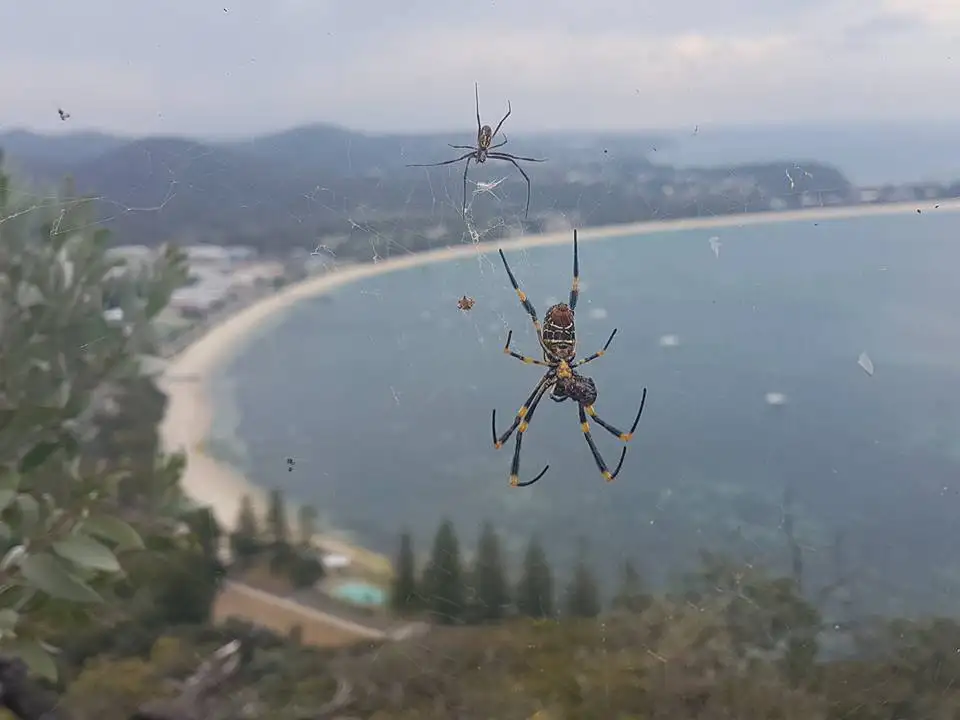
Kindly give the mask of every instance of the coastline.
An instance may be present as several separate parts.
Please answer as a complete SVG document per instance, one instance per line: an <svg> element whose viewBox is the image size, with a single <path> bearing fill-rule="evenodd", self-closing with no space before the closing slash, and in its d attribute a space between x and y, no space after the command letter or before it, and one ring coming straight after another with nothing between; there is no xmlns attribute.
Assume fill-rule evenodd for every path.
<svg viewBox="0 0 960 720"><path fill-rule="evenodd" d="M256 301L215 325L171 359L159 382L160 388L168 397L167 409L159 431L165 452L184 452L188 461L181 482L185 492L194 501L210 506L222 527L233 528L242 496L249 495L259 513L265 511L268 488L258 487L236 469L211 457L205 450L213 421L213 406L210 381L214 374L239 351L266 322L303 300L321 295L353 282L401 270L495 252L499 247L507 251L570 243L571 230L543 234L506 238L498 242L457 245L365 264L351 265L309 278ZM618 237L690 230L707 230L784 222L813 221L915 213L919 211L960 212L960 199L836 207L646 222L581 229L580 242ZM322 535L319 544L326 549L353 558L358 564L382 566L386 560L333 535Z"/></svg>

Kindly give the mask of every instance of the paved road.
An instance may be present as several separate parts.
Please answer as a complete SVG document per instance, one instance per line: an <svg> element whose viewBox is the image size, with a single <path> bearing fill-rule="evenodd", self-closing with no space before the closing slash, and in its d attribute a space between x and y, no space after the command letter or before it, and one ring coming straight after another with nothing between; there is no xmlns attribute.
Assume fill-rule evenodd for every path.
<svg viewBox="0 0 960 720"><path fill-rule="evenodd" d="M226 581L225 585L235 592L255 599L260 602L297 613L363 637L374 639L386 639L391 637L392 633L355 622L308 606L252 587L248 585L234 581Z"/></svg>

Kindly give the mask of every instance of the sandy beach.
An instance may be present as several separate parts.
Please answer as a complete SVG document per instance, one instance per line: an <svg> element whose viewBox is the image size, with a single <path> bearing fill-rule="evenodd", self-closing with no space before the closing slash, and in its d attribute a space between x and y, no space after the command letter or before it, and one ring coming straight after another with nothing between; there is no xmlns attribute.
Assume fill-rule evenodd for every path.
<svg viewBox="0 0 960 720"><path fill-rule="evenodd" d="M571 231L518 237L496 243L468 244L394 258L374 263L349 266L304 280L239 311L216 326L171 360L159 383L170 399L160 432L164 447L168 452L181 451L187 455L187 466L182 481L184 490L195 500L211 507L224 527L233 527L242 496L247 493L261 509L265 500L265 490L255 486L239 472L207 455L203 449L214 418L208 379L238 352L258 327L303 299L314 297L356 281L399 270L486 253L570 243ZM751 225L914 213L960 211L960 199L892 204L810 209L790 212L746 214L642 223L583 229L578 236L582 242L607 238L685 230L710 230ZM361 550L325 537L324 546L354 556Z"/></svg>

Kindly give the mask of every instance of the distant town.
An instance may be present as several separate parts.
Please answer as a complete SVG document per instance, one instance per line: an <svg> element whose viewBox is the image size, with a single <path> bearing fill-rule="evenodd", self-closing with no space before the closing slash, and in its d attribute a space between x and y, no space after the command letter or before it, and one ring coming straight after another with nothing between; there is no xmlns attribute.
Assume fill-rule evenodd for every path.
<svg viewBox="0 0 960 720"><path fill-rule="evenodd" d="M172 300L157 322L165 356L176 354L200 336L208 327L258 299L273 293L288 284L356 262L348 257L343 259L324 251L307 252L302 248L293 248L284 255L263 253L254 247L210 244L196 244L182 247L190 266L190 283L174 292ZM849 196L822 192L800 194L799 205L804 208L874 205L919 201L928 203L952 198L952 188L936 183L919 183L899 186L891 185L856 189L852 203ZM156 250L146 245L121 245L112 249L111 253L133 265L148 259ZM768 200L765 210L773 212L796 208L778 196ZM732 180L719 188L711 188L705 192L730 192L737 183L739 192L749 192L742 179ZM678 192L692 197L698 190L687 185L675 188L667 185L660 190L667 196Z"/></svg>

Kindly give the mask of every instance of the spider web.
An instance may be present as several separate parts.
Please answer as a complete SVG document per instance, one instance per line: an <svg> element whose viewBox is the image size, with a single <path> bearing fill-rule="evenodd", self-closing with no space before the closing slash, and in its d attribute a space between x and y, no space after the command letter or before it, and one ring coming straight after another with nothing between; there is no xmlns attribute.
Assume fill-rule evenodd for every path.
<svg viewBox="0 0 960 720"><path fill-rule="evenodd" d="M546 547L559 589L565 585L584 546L607 599L624 560L634 560L649 582L666 586L706 547L726 549L752 566L803 572L813 594L840 588L827 610L836 618L880 588L896 604L903 580L884 582L888 570L874 548L878 533L840 533L837 525L859 526L852 518L828 517L803 488L810 465L794 470L805 422L804 395L817 392L803 368L777 371L789 358L770 349L789 333L775 334L774 313L798 308L767 299L752 288L771 279L750 267L768 252L746 228L702 226L674 235L663 233L599 242L591 226L609 222L609 199L626 193L609 152L597 150L591 183L570 183L580 197L564 205L541 190L534 170L531 213L544 231L559 233L555 244L510 249L507 260L540 314L569 294L572 267L570 229L580 227L581 294L577 317L581 356L599 348L615 326L620 330L607 356L588 367L600 392L597 409L608 422L627 427L646 385L651 396L616 484L603 483L585 446L572 405L543 402L525 438L520 471L526 479L549 462L550 474L523 492L506 486L512 441L499 454L490 448L489 411L496 406L501 429L539 378L539 372L501 354L509 330L519 353L536 356L537 340L495 254L498 244L530 236L522 214L524 184L509 167L471 167L466 210L461 216L461 167L431 169L409 182L400 213L383 219L368 198L327 182L303 192L287 216L302 234L282 263L306 284L370 265L391 269L435 244L454 247L448 261L410 266L302 297L249 330L207 378L208 401L215 409L205 448L224 476L215 485L236 490L225 514L232 518L240 495L277 486L292 504L315 504L323 538L393 556L398 531L411 527L422 568L440 517L454 521L466 564L474 556L479 522L489 518L499 530L511 578L516 580L525 545L535 533ZM125 218L159 222L192 195L213 192L246 207L248 194L227 169L195 172L215 151L197 149L176 167L145 154L161 181L155 201L138 205L96 194L105 227ZM371 660L398 672L396 655L440 676L457 655L417 635L425 628L411 625L406 644L376 652ZM749 175L731 171L715 180L726 206L688 201L699 219L752 208L757 186ZM274 292L264 288L234 297L203 321L212 326ZM881 377L884 355L858 349L848 364L870 365L869 376L845 379L834 388ZM635 202L649 208L649 219L669 219L662 193L649 197L637 180ZM731 352L756 326L774 333L748 352ZM619 444L599 431L594 434L608 465L615 465ZM782 169L791 192L810 172L791 162ZM428 223L410 228L425 212L414 196L425 191L432 200ZM731 389L719 390L709 359L717 356ZM339 219L342 231L314 230L322 217ZM370 192L394 192L397 180L383 179ZM455 307L462 294L477 301L468 313ZM937 580L944 596L952 586L947 567ZM50 198L37 194L29 210L43 208ZM699 282L708 288L692 300L686 294ZM845 512L858 501L833 495ZM819 471L832 478L839 473L825 461ZM724 453L734 446L741 457L732 462ZM231 264L228 275L254 266ZM827 190L808 199L823 204ZM261 265L275 261L261 250Z"/></svg>

